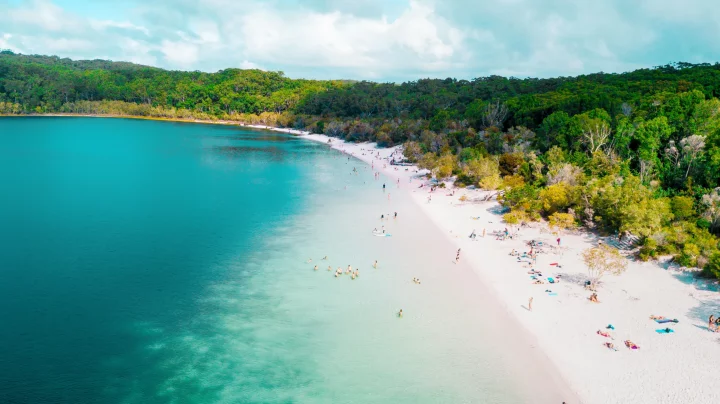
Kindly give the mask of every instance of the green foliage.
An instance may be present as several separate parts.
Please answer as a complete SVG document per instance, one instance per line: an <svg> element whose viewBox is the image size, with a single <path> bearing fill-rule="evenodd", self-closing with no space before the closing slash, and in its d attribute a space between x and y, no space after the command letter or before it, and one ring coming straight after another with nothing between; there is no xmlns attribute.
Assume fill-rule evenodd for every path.
<svg viewBox="0 0 720 404"><path fill-rule="evenodd" d="M551 228L559 230L564 230L571 229L575 227L575 219L573 215L568 213L562 213L556 212L549 216L548 221Z"/></svg>
<svg viewBox="0 0 720 404"><path fill-rule="evenodd" d="M404 144L405 156L441 179L457 174L458 184L471 184L497 191L501 202L512 209L510 220L533 220L545 214L553 223L569 223L571 217L583 225L609 231L629 232L641 237L640 258L647 259L670 253L682 264L705 267L706 273L720 277L720 260L716 237L720 232L720 189L714 191L720 180L720 65L681 63L619 74L596 74L548 79L484 77L471 80L425 79L400 84L289 79L281 72L229 69L213 73L170 71L129 63L98 60L82 61L0 51L0 115L59 113L131 116L156 119L221 120L301 129L358 142L375 141L381 146Z"/></svg>
<svg viewBox="0 0 720 404"><path fill-rule="evenodd" d="M571 202L570 187L567 183L562 182L550 186L540 191L539 195L543 210L545 214L550 215L565 210L570 206Z"/></svg>
<svg viewBox="0 0 720 404"><path fill-rule="evenodd" d="M675 218L679 220L686 220L691 218L696 215L694 208L694 199L690 197L686 196L676 196L671 199L671 206L672 212Z"/></svg>

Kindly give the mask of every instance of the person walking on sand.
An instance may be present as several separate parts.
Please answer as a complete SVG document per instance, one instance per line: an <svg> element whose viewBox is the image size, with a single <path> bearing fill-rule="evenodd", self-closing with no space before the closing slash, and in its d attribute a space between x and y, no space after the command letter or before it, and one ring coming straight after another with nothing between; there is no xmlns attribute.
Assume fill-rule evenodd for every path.
<svg viewBox="0 0 720 404"><path fill-rule="evenodd" d="M532 307L533 297L530 297L529 299L528 306L528 310L531 311L532 311Z"/></svg>
<svg viewBox="0 0 720 404"><path fill-rule="evenodd" d="M459 248L456 255L455 263L459 262L460 255L461 249Z"/></svg>

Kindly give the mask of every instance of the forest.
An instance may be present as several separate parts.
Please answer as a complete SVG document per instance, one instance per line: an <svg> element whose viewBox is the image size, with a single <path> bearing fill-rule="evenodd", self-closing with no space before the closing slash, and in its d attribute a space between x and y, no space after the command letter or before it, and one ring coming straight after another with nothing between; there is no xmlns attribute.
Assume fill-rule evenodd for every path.
<svg viewBox="0 0 720 404"><path fill-rule="evenodd" d="M128 63L104 61L75 61L52 56L22 55L0 51L0 115L64 113L239 121L303 129L353 141L377 141L381 146L404 145L406 158L429 170L437 180L454 180L456 185L481 187L493 191L509 212L504 216L508 224L544 220L557 229L583 228L636 240L639 258L647 260L670 255L678 265L702 268L705 275L720 278L720 99L720 64L677 63L618 74L601 73L544 79L528 78L482 77L471 80L425 79L402 83L384 83L290 79L281 72L229 69L214 73L171 71Z"/></svg>

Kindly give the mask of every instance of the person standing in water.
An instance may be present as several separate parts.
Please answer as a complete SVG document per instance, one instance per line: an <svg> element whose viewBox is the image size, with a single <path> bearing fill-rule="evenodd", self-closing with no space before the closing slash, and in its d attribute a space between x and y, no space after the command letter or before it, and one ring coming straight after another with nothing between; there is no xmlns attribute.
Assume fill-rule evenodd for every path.
<svg viewBox="0 0 720 404"><path fill-rule="evenodd" d="M398 317L402 317L403 315L403 311L401 308L398 313Z"/></svg>
<svg viewBox="0 0 720 404"><path fill-rule="evenodd" d="M397 212L394 212L394 217L396 220L397 216Z"/></svg>
<svg viewBox="0 0 720 404"><path fill-rule="evenodd" d="M383 184L383 190L385 190L386 186L387 185Z"/></svg>
<svg viewBox="0 0 720 404"><path fill-rule="evenodd" d="M373 265L373 268L377 268L378 264L378 262L376 259Z"/></svg>

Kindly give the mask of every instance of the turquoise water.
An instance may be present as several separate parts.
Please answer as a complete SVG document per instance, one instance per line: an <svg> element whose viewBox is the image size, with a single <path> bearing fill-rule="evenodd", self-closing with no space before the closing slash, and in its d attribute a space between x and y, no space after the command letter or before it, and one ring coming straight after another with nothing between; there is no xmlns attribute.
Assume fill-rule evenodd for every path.
<svg viewBox="0 0 720 404"><path fill-rule="evenodd" d="M527 399L516 379L526 377L532 366L516 367L503 349L502 333L495 330L505 319L482 311L488 305L470 272L451 267L433 249L453 251L446 241L428 234L429 223L416 208L405 207L398 219L381 223L378 216L405 204L399 191L388 201L379 184L366 166L322 145L285 135L230 127L112 119L70 118L0 118L0 313L0 403L52 403L520 403ZM360 278L334 277L326 266L360 268ZM373 237L369 231L384 224L394 237ZM401 320L394 315L400 307L407 313ZM410 282L415 275L423 279L423 286ZM377 270L370 265L376 258L381 262Z"/></svg>

